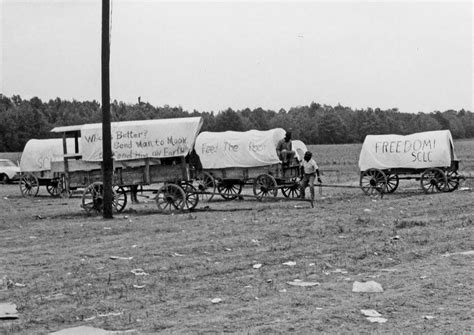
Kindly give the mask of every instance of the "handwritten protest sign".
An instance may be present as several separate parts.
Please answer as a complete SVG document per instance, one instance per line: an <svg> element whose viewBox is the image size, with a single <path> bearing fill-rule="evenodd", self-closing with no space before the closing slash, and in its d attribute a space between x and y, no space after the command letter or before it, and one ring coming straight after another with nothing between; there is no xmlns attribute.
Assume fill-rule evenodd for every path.
<svg viewBox="0 0 474 335"><path fill-rule="evenodd" d="M199 156L204 169L211 169L235 167L254 167L275 164L280 162L276 152L277 142L285 136L285 130L278 128L270 130L264 131L252 130L244 132L229 131L223 132L204 132L199 135L196 140L195 150Z"/></svg>
<svg viewBox="0 0 474 335"><path fill-rule="evenodd" d="M202 120L199 116L198 117L185 118L115 122L111 123L112 148L114 160L118 161L139 159L148 157L159 158L185 156L192 150L195 139L202 125ZM101 124L88 124L81 127L81 152L84 161L102 161L102 128Z"/></svg>
<svg viewBox="0 0 474 335"><path fill-rule="evenodd" d="M405 136L397 135L366 135L359 158L359 167L361 171L365 171L371 168L383 169L398 168L408 168L421 169L433 167L449 167L452 161L455 157L452 137L449 130L442 130L438 131L433 131L417 133Z"/></svg>
<svg viewBox="0 0 474 335"><path fill-rule="evenodd" d="M31 139L26 144L21 156L20 165L21 172L30 172L51 171L51 161L63 161L63 139ZM74 152L74 139L70 138L67 141L68 152L70 153Z"/></svg>

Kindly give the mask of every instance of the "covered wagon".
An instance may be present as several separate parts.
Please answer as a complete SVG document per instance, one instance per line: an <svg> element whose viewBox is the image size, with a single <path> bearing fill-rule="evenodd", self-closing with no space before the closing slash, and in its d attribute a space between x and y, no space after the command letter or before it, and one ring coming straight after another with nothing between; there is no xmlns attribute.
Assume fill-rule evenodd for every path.
<svg viewBox="0 0 474 335"><path fill-rule="evenodd" d="M421 187L425 193L454 191L459 185L459 177L458 172L459 162L455 154L453 140L449 130L422 132L404 136L398 135L367 135L363 143L359 159L360 179L360 186L367 195L380 190L385 193L392 193L398 188L400 180L419 179Z"/></svg>
<svg viewBox="0 0 474 335"><path fill-rule="evenodd" d="M127 201L127 192L131 192L139 186L155 184L163 184L158 190L150 190L157 193L156 202L159 210L164 211L181 210L186 207L190 209L196 207L198 200L198 196L189 180L189 168L185 158L193 148L196 137L202 125L202 119L198 117L185 118L115 122L111 123L113 162L114 208L119 212L125 208ZM62 161L54 163L52 167L53 171L64 174L67 188L81 186L85 188L82 198L82 207L88 211L100 211L102 207L103 188L102 183L102 123L73 126L53 128L53 132L62 133L64 140L72 137L79 140L80 151L64 152Z"/></svg>
<svg viewBox="0 0 474 335"><path fill-rule="evenodd" d="M200 159L202 169L209 179L208 185L213 185L224 199L229 200L237 198L241 193L244 185L249 184L253 186L253 192L256 197L276 196L279 188L285 197L299 197L299 183L300 171L298 159L296 159L287 166L283 166L277 154L276 148L278 143L285 135L285 129L279 128L263 131L253 130L242 132L233 131L219 132L202 132L196 139L195 150ZM306 151L306 146L299 140L293 150L298 153Z"/></svg>
<svg viewBox="0 0 474 335"><path fill-rule="evenodd" d="M45 186L49 194L53 196L59 196L63 189L61 174L55 174L51 169L52 163L63 160L63 141L59 138L51 139L32 139L27 142L23 150L20 162L21 177L19 185L22 196L37 196L40 186ZM74 142L70 139L66 142L68 147L71 152L74 148Z"/></svg>

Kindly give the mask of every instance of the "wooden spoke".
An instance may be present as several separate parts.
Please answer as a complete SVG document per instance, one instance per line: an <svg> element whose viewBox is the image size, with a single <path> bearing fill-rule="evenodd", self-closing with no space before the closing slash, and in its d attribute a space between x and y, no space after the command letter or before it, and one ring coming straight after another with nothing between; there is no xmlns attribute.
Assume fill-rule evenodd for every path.
<svg viewBox="0 0 474 335"><path fill-rule="evenodd" d="M284 185L281 189L282 192L285 197L290 198L299 198L300 196L300 184L297 178L293 178L289 183Z"/></svg>
<svg viewBox="0 0 474 335"><path fill-rule="evenodd" d="M104 191L102 182L95 182L86 187L83 193L82 198L82 202L81 206L86 212L91 213L95 213L93 212L100 213L103 209L103 197Z"/></svg>
<svg viewBox="0 0 474 335"><path fill-rule="evenodd" d="M253 194L260 198L268 197L272 196L273 197L277 196L278 189L277 184L277 183L274 177L268 174L262 174L257 177L254 181L253 186Z"/></svg>
<svg viewBox="0 0 474 335"><path fill-rule="evenodd" d="M460 184L460 177L457 171L453 171L451 170L446 173L447 182L447 186L446 191L448 192L452 192L458 189Z"/></svg>
<svg viewBox="0 0 474 335"><path fill-rule="evenodd" d="M210 194L201 194L199 195L202 201L211 201L214 196L214 194L216 190L216 182L212 175L206 172L202 172L197 175L197 176L194 181L194 186L198 192L207 192Z"/></svg>
<svg viewBox="0 0 474 335"><path fill-rule="evenodd" d="M385 193L387 186L387 179L383 171L376 169L371 169L361 172L360 182L360 186L364 193L370 196L379 195Z"/></svg>
<svg viewBox="0 0 474 335"><path fill-rule="evenodd" d="M420 183L423 190L426 193L445 192L448 187L447 185L448 183L446 175L441 169L437 168L430 168L425 170L421 176Z"/></svg>
<svg viewBox="0 0 474 335"><path fill-rule="evenodd" d="M114 186L113 189L113 200L112 204L113 208L117 213L121 213L125 208L127 203L127 199L126 190L121 186Z"/></svg>
<svg viewBox="0 0 474 335"><path fill-rule="evenodd" d="M47 183L46 188L48 192L51 196L57 197L61 195L63 188L62 190L61 180L58 178L53 178Z"/></svg>
<svg viewBox="0 0 474 335"><path fill-rule="evenodd" d="M185 194L185 203L184 208L188 210L192 210L196 207L199 202L199 194L198 194L196 189L192 184L188 182L185 182L180 185L183 190Z"/></svg>
<svg viewBox="0 0 474 335"><path fill-rule="evenodd" d="M399 184L399 179L398 175L394 174L390 174L386 176L387 180L387 184L386 193L392 193L398 188Z"/></svg>
<svg viewBox="0 0 474 335"><path fill-rule="evenodd" d="M185 205L185 201L186 197L185 193L181 187L177 185L173 184L165 184L158 190L157 195L155 200L159 211L163 213L170 213L178 211L182 211Z"/></svg>
<svg viewBox="0 0 474 335"><path fill-rule="evenodd" d="M19 185L22 196L27 197L34 197L38 194L39 188L39 183L38 178L34 175L30 173L26 173L21 176Z"/></svg>
<svg viewBox="0 0 474 335"><path fill-rule="evenodd" d="M218 191L222 197L226 200L232 200L237 198L240 194L242 190L242 184L240 183L235 183L232 181L223 180L217 184L217 187Z"/></svg>

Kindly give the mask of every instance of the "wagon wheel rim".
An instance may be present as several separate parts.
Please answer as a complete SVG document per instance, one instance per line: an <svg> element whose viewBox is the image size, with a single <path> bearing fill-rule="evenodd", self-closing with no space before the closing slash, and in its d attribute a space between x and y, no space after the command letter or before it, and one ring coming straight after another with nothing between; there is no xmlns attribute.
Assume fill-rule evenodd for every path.
<svg viewBox="0 0 474 335"><path fill-rule="evenodd" d="M292 184L283 186L281 189L283 195L288 198L299 198L300 196L300 186L298 181L297 178L294 178L291 180Z"/></svg>
<svg viewBox="0 0 474 335"><path fill-rule="evenodd" d="M121 186L114 186L113 189L113 198L112 202L113 208L117 213L121 213L125 208L127 204L127 199L126 190Z"/></svg>
<svg viewBox="0 0 474 335"><path fill-rule="evenodd" d="M216 189L216 184L215 180L212 175L206 172L202 172L200 173L199 173L195 180L196 186L197 191L202 192L206 192L200 194L200 197L202 201L207 201L207 202L211 201L214 196Z"/></svg>
<svg viewBox="0 0 474 335"><path fill-rule="evenodd" d="M394 174L391 174L386 176L387 181L386 188L386 192L388 193L392 193L398 188L399 184L399 179L398 175Z"/></svg>
<svg viewBox="0 0 474 335"><path fill-rule="evenodd" d="M38 194L39 190L39 183L38 178L34 175L30 173L28 173L21 176L19 185L22 196L27 197L34 197Z"/></svg>
<svg viewBox="0 0 474 335"><path fill-rule="evenodd" d="M81 207L88 213L92 213L96 212L97 213L102 212L103 208L103 184L100 182L96 182L91 184L84 190L81 201L82 203Z"/></svg>
<svg viewBox="0 0 474 335"><path fill-rule="evenodd" d="M253 186L253 192L255 196L260 199L270 197L276 197L278 190L277 183L274 177L270 175L266 174L262 174L257 177L254 181Z"/></svg>
<svg viewBox="0 0 474 335"><path fill-rule="evenodd" d="M224 180L219 183L218 183L217 187L218 191L222 198L226 200L231 200L235 199L241 194L242 188L242 184L240 183L235 183L227 181Z"/></svg>
<svg viewBox="0 0 474 335"><path fill-rule="evenodd" d="M431 193L442 192L446 191L448 182L447 181L446 175L441 169L437 168L431 168L424 171L421 176L420 181L421 186L424 192L428 194Z"/></svg>
<svg viewBox="0 0 474 335"><path fill-rule="evenodd" d="M446 187L447 185L447 192L452 192L458 189L460 184L460 177L457 171L448 171L446 174L447 182Z"/></svg>
<svg viewBox="0 0 474 335"><path fill-rule="evenodd" d="M48 182L46 186L46 188L49 194L54 197L59 197L61 194L63 190L61 184L61 180L58 178L54 178Z"/></svg>
<svg viewBox="0 0 474 335"><path fill-rule="evenodd" d="M192 210L198 205L199 201L199 194L197 193L197 189L190 183L189 182L185 182L180 185L183 190L185 194L185 201L184 208L188 210Z"/></svg>
<svg viewBox="0 0 474 335"><path fill-rule="evenodd" d="M157 195L155 201L159 211L162 213L172 213L178 211L182 211L185 205L185 201L186 197L185 193L181 187L177 185L173 184L165 184L157 191Z"/></svg>
<svg viewBox="0 0 474 335"><path fill-rule="evenodd" d="M360 182L360 186L362 190L366 195L373 196L383 195L383 194L387 189L387 178L384 172L380 170L376 169L370 169L361 173Z"/></svg>

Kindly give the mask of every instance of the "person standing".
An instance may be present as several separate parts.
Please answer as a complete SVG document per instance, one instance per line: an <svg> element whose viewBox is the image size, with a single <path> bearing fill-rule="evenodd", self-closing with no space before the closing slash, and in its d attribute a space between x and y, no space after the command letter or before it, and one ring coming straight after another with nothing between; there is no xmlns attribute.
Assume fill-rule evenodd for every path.
<svg viewBox="0 0 474 335"><path fill-rule="evenodd" d="M312 157L312 153L308 150L304 155L301 168L302 180L300 188L300 198L303 199L305 198L305 190L309 185L310 191L311 201L313 201L315 193L314 186L314 182L317 175L317 181L321 184L322 182L320 178L320 174L318 166L316 162Z"/></svg>
<svg viewBox="0 0 474 335"><path fill-rule="evenodd" d="M291 132L287 131L284 138L278 141L276 149L277 153L277 154L280 160L282 161L283 165L288 165L292 161L295 156L295 151L292 150L292 146L291 137L292 136Z"/></svg>

